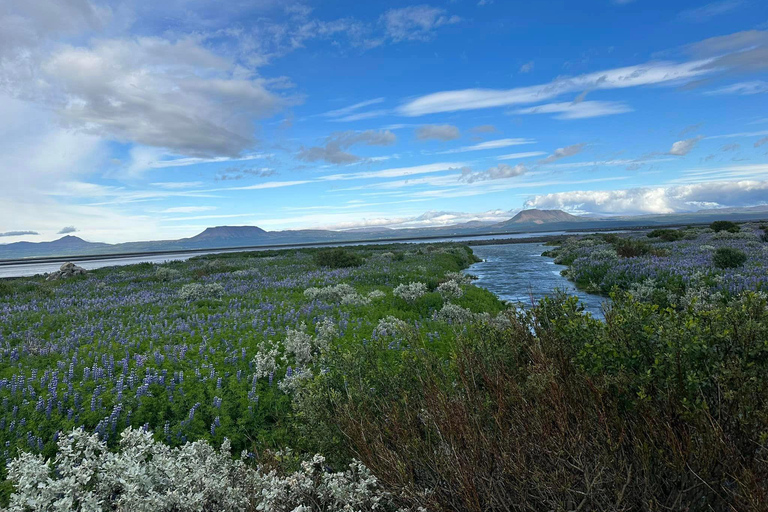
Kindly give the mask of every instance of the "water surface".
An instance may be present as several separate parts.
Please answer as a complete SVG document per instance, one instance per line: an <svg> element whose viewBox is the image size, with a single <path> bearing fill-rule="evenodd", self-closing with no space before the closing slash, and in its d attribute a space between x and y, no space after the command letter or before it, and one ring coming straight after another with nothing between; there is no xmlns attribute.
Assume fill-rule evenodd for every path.
<svg viewBox="0 0 768 512"><path fill-rule="evenodd" d="M554 264L551 258L540 256L548 248L540 243L498 244L472 247L476 256L484 260L471 266L467 272L480 278L473 283L492 292L502 299L528 306L546 296L551 296L559 289L569 294L578 296L587 311L598 317L603 317L601 305L606 299L600 296L587 293L576 288L573 283L559 274L566 266Z"/></svg>

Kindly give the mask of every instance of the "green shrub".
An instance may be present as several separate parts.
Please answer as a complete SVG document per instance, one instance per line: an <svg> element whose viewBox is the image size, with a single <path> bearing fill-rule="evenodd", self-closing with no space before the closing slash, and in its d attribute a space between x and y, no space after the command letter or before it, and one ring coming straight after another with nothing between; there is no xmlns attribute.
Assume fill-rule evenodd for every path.
<svg viewBox="0 0 768 512"><path fill-rule="evenodd" d="M739 227L736 223L729 221L715 221L709 226L714 232L727 231L732 233L736 233L740 231Z"/></svg>
<svg viewBox="0 0 768 512"><path fill-rule="evenodd" d="M747 258L745 253L737 249L729 247L721 247L716 250L713 257L713 262L716 267L721 269L732 268L737 268L741 266L746 262Z"/></svg>
<svg viewBox="0 0 768 512"><path fill-rule="evenodd" d="M652 248L646 242L636 239L620 238L613 244L618 255L625 258L636 257L646 255L652 252Z"/></svg>
<svg viewBox="0 0 768 512"><path fill-rule="evenodd" d="M657 229L648 233L647 236L649 238L659 238L665 241L670 242L680 240L684 237L685 233L683 231L670 229Z"/></svg>
<svg viewBox="0 0 768 512"><path fill-rule="evenodd" d="M341 268L354 267L362 265L364 261L358 254L343 248L333 248L335 249L322 250L315 253L314 258L315 262L320 266L334 268Z"/></svg>

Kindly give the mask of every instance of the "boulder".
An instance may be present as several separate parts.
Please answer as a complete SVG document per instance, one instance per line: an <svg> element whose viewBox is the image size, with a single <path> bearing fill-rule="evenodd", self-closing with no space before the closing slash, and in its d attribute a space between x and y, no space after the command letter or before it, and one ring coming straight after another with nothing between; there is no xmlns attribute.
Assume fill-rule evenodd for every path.
<svg viewBox="0 0 768 512"><path fill-rule="evenodd" d="M74 276L80 275L84 275L88 272L83 268L78 266L71 262L66 262L60 266L60 270L49 274L46 280L54 280L65 279Z"/></svg>

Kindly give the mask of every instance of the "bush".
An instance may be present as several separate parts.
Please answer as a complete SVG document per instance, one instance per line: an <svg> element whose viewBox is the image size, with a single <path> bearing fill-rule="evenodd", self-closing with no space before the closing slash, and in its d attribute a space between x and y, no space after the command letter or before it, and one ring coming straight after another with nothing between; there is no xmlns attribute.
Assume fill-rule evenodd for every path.
<svg viewBox="0 0 768 512"><path fill-rule="evenodd" d="M649 238L660 238L664 241L671 242L681 240L685 235L684 231L669 229L657 229L648 233L647 236Z"/></svg>
<svg viewBox="0 0 768 512"><path fill-rule="evenodd" d="M341 248L333 248L335 249L324 250L316 252L314 256L315 261L318 265L323 267L338 268L356 267L362 265L364 261L359 255L351 251Z"/></svg>
<svg viewBox="0 0 768 512"><path fill-rule="evenodd" d="M716 232L727 231L732 233L736 233L740 231L739 227L736 223L729 221L714 221L710 226L711 229Z"/></svg>
<svg viewBox="0 0 768 512"><path fill-rule="evenodd" d="M642 256L651 253L652 248L646 243L640 240L627 238L619 238L614 245L617 254L622 257L626 258Z"/></svg>
<svg viewBox="0 0 768 512"><path fill-rule="evenodd" d="M253 470L241 460L233 460L226 439L219 452L204 441L198 441L173 449L153 439L152 433L128 428L121 433L120 452L111 453L95 434L90 435L79 429L59 440L59 453L54 461L45 460L42 456L24 453L9 463L9 479L16 484L16 493L12 495L9 510L16 512L31 510L100 510L173 511L177 512L215 510L260 510L272 512L340 510L385 510L389 499L380 489L377 479L359 462L354 461L342 472L327 471L324 458L319 454L301 463L299 471ZM292 457L278 453L278 460Z"/></svg>
<svg viewBox="0 0 768 512"><path fill-rule="evenodd" d="M747 259L747 255L743 252L737 249L729 247L721 247L716 250L713 257L713 262L716 267L721 269L732 268L737 268L743 265Z"/></svg>
<svg viewBox="0 0 768 512"><path fill-rule="evenodd" d="M545 300L533 313L507 313L507 322L470 324L447 359L416 344L393 365L387 345L359 346L326 374L316 388L316 425L325 424L340 432L340 449L361 460L393 492L400 493L409 505L437 511L580 510L640 510L639 503L653 503L658 510L762 510L768 473L762 454L768 405L768 362L760 342L768 333L766 300L755 293L733 307L723 306L712 312L663 310L618 296L604 323L581 314L574 299ZM737 332L731 328L734 323L744 327Z"/></svg>

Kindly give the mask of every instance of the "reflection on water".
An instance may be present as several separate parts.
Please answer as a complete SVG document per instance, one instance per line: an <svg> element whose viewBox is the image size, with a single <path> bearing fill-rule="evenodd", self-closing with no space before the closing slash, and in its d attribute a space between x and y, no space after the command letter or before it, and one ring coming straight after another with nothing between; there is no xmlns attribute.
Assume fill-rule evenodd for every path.
<svg viewBox="0 0 768 512"><path fill-rule="evenodd" d="M471 266L466 272L479 277L475 284L492 292L502 299L528 306L546 296L550 296L557 290L561 290L570 295L577 295L587 311L598 317L603 318L601 304L607 299L577 289L574 284L559 274L566 266L554 264L552 258L542 257L541 253L548 249L543 244L533 243L513 244L478 246L471 247L476 256L484 260Z"/></svg>

